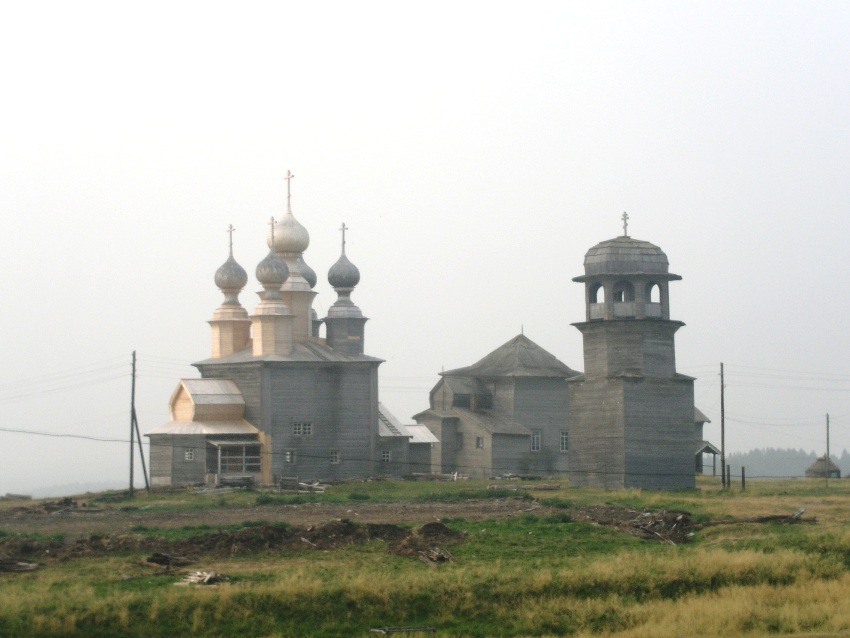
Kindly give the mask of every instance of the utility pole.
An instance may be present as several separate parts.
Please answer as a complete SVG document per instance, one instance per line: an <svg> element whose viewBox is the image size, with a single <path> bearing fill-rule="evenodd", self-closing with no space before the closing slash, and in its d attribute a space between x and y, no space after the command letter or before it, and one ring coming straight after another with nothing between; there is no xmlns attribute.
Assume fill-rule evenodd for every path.
<svg viewBox="0 0 850 638"><path fill-rule="evenodd" d="M135 391L136 369L136 351L133 351L132 356L131 396L130 417L130 453L129 476L129 493L131 497L134 495L134 462L135 424Z"/></svg>
<svg viewBox="0 0 850 638"><path fill-rule="evenodd" d="M724 490L728 488L726 473L725 437L725 394L724 371L724 365L721 361L720 366L720 388L721 392L720 396L721 414L721 467L722 487Z"/></svg>
<svg viewBox="0 0 850 638"><path fill-rule="evenodd" d="M826 417L826 462L825 466L826 474L826 487L828 487L828 482L830 471L830 424L829 415L827 412Z"/></svg>

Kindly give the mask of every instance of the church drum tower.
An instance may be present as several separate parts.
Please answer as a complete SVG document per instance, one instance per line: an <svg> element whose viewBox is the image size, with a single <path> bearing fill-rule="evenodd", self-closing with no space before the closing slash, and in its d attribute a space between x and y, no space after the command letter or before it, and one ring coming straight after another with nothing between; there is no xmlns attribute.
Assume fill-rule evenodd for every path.
<svg viewBox="0 0 850 638"><path fill-rule="evenodd" d="M682 277L668 272L668 259L660 248L648 242L634 239L627 235L627 215L624 214L624 235L598 244L585 253L585 275L572 279L585 285L586 317L584 322L573 324L583 335L585 373L569 380L570 429L569 470L570 484L575 487L669 489L694 489L693 378L675 372L674 333L685 324L670 319L668 283Z"/></svg>

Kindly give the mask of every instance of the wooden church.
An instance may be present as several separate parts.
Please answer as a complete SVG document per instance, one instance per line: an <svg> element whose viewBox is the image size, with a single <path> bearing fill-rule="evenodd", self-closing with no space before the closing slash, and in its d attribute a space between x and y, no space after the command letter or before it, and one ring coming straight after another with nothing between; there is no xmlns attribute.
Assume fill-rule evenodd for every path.
<svg viewBox="0 0 850 638"><path fill-rule="evenodd" d="M231 231L230 255L215 274L215 282L225 298L209 322L212 330L212 357L194 364L202 378L181 380L170 400L170 421L149 433L152 485L218 483L227 478L239 477L270 485L282 477L297 477L302 480L337 480L373 476L397 477L430 469L431 445L437 440L425 427L404 425L379 403L378 369L383 360L364 353L366 318L350 298L361 277L358 268L346 257L344 224L341 256L328 272L328 280L339 297L320 321L312 307L317 276L302 257L310 242L308 231L293 217L289 187L286 213L279 222L272 221L268 235L269 254L256 266L256 278L264 290L251 316L237 299L249 280L246 271L234 260ZM319 337L323 325L326 336Z"/></svg>

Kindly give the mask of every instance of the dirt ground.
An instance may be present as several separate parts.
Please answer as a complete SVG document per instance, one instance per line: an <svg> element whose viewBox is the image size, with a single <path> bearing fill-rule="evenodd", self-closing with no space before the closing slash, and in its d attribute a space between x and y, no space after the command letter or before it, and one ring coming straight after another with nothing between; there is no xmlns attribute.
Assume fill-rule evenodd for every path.
<svg viewBox="0 0 850 638"><path fill-rule="evenodd" d="M70 541L93 534L105 533L116 534L129 533L135 525L156 528L178 528L186 526L201 526L237 525L246 521L284 522L294 526L309 526L345 519L361 523L377 523L414 525L438 521L447 518L463 518L467 520L502 519L530 512L542 515L551 514L551 509L532 502L515 499L487 499L458 502L410 503L381 504L377 503L272 505L244 507L229 507L161 512L153 510L134 510L97 503L85 504L80 500L63 499L55 502L0 510L0 529L10 533L47 535L62 534Z"/></svg>
<svg viewBox="0 0 850 638"><path fill-rule="evenodd" d="M689 513L677 511L644 511L607 505L571 507L557 510L532 501L507 498L447 502L268 505L244 507L235 506L163 512L69 499L0 509L0 529L7 534L0 537L0 560L15 561L29 557L55 560L129 552L153 552L152 562L171 568L173 560L287 549L332 550L373 540L387 541L389 552L417 557L429 564L452 559L445 547L463 542L464 536L440 522L454 517L469 520L502 520L529 514L541 517L567 515L567 519L605 526L645 540L676 545L689 542L694 530L710 525L736 523L794 523L815 521L802 519L802 510L794 515L693 523ZM178 542L133 532L135 527L159 528L235 526L237 531L198 530L195 536ZM63 540L43 540L54 535Z"/></svg>

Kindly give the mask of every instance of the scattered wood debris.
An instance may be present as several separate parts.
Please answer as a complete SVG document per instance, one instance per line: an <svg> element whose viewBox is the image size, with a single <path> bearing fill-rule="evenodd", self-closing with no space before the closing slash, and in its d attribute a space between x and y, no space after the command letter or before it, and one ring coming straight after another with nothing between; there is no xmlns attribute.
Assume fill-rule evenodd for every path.
<svg viewBox="0 0 850 638"><path fill-rule="evenodd" d="M772 515L748 518L728 519L705 522L693 525L691 529L699 529L712 526L753 523L760 524L772 523L781 524L812 523L818 522L815 517L803 519L804 509L801 509L791 515Z"/></svg>
<svg viewBox="0 0 850 638"><path fill-rule="evenodd" d="M219 574L214 571L196 571L186 574L185 578L181 581L174 584L178 586L199 585L214 585L224 583L229 581L228 577L222 574Z"/></svg>
<svg viewBox="0 0 850 638"><path fill-rule="evenodd" d="M561 489L561 484L489 484L487 487L488 490L512 490L516 491L520 490L537 491L556 491Z"/></svg>
<svg viewBox="0 0 850 638"><path fill-rule="evenodd" d="M424 551L419 551L419 559L424 563L430 567L435 568L442 564L454 561L452 554L446 550L435 547Z"/></svg>
<svg viewBox="0 0 850 638"><path fill-rule="evenodd" d="M33 571L39 568L39 564L18 559L0 559L0 572L24 572Z"/></svg>
<svg viewBox="0 0 850 638"><path fill-rule="evenodd" d="M415 633L436 633L436 628L429 626L409 626L407 627L383 627L370 629L370 633L382 635L387 635L399 633L404 633L408 634Z"/></svg>
<svg viewBox="0 0 850 638"><path fill-rule="evenodd" d="M156 552L143 561L143 564L154 567L164 567L167 569L174 567L182 567L192 564L194 561L183 556L176 555L160 552Z"/></svg>

